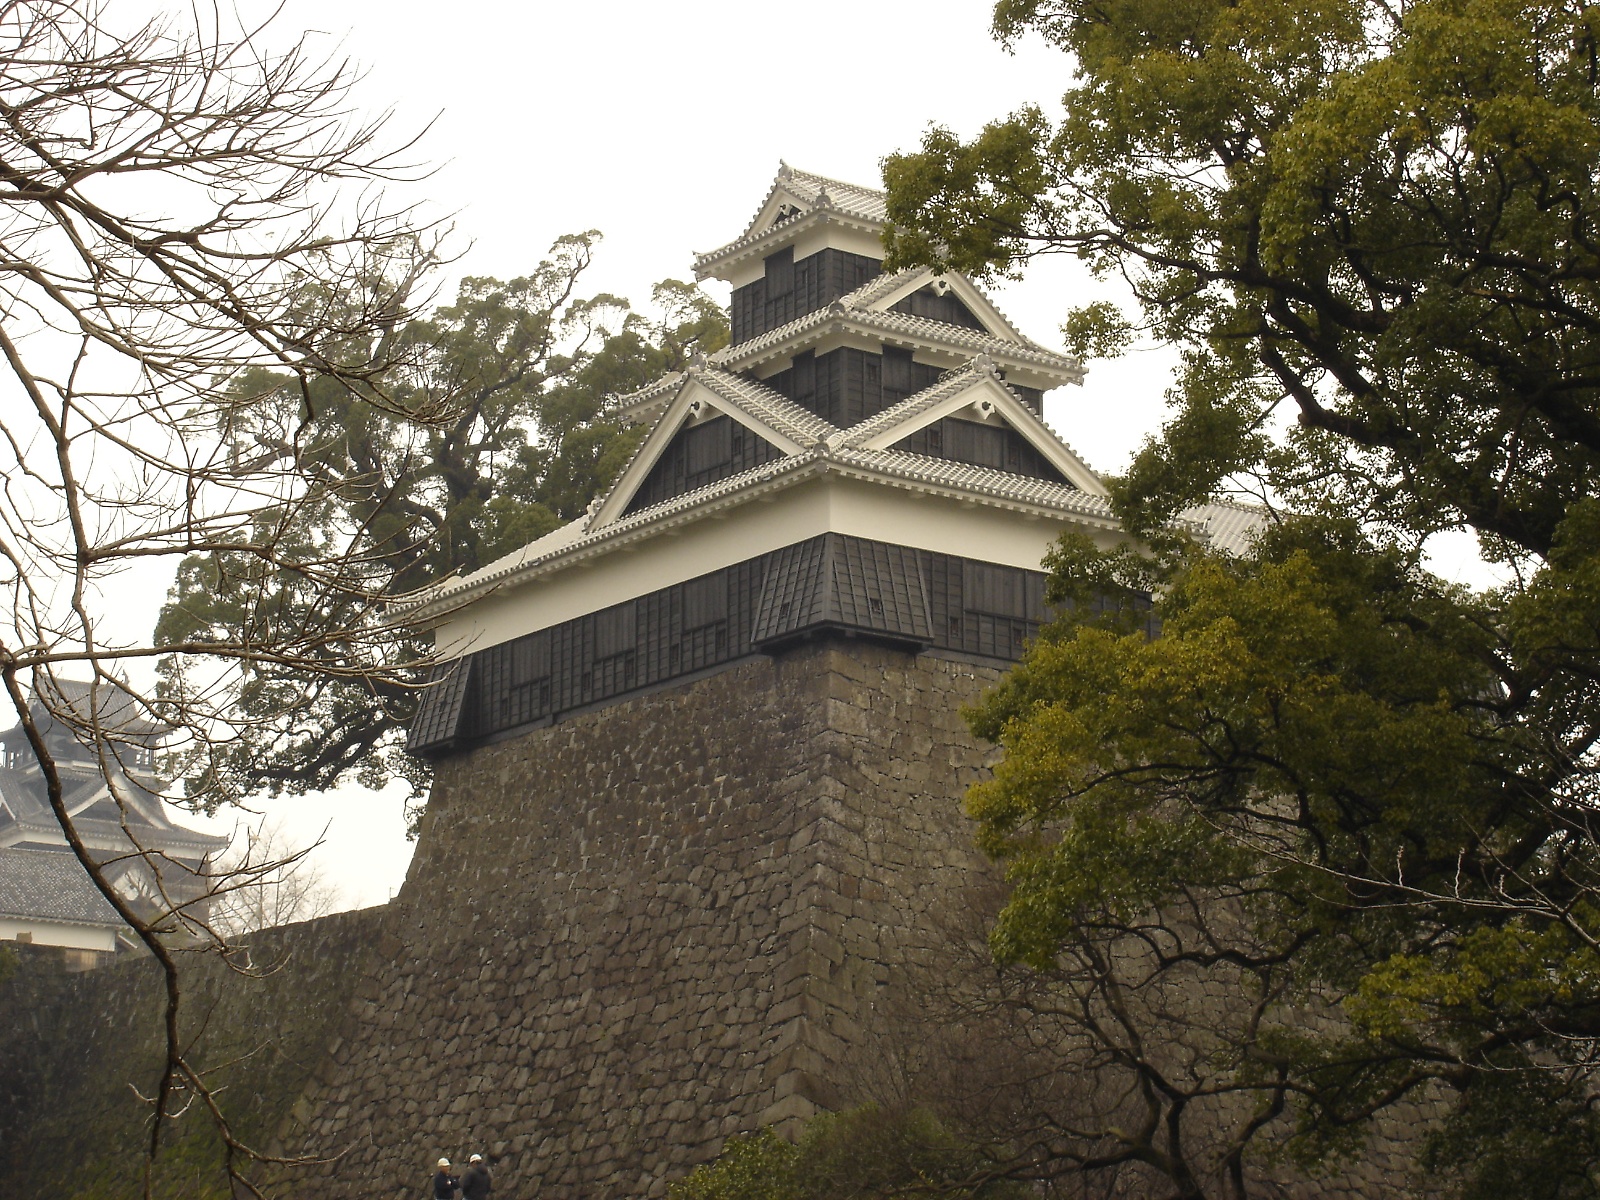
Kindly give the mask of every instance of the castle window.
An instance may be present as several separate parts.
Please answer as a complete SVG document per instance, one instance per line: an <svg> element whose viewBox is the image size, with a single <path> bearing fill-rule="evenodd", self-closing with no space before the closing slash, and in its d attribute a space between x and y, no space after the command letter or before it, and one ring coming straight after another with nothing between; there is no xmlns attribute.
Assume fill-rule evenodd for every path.
<svg viewBox="0 0 1600 1200"><path fill-rule="evenodd" d="M630 602L597 612L594 616L594 660L601 660L634 650L637 642L637 617L636 602Z"/></svg>
<svg viewBox="0 0 1600 1200"><path fill-rule="evenodd" d="M963 565L963 606L966 611L998 617L1015 618L1027 618L1027 601L1024 582L1024 572L1020 569L966 560Z"/></svg>
<svg viewBox="0 0 1600 1200"><path fill-rule="evenodd" d="M794 254L793 247L787 247L765 258L765 271L766 295L768 300L791 293L794 286Z"/></svg>
<svg viewBox="0 0 1600 1200"><path fill-rule="evenodd" d="M683 608L683 630L687 632L719 623L726 619L728 610L727 581L721 572L684 583L682 592Z"/></svg>

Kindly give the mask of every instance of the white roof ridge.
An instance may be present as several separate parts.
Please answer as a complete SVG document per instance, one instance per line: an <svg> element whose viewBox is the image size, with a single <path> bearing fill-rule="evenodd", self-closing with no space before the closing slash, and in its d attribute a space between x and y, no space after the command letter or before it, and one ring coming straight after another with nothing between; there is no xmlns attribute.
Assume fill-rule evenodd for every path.
<svg viewBox="0 0 1600 1200"><path fill-rule="evenodd" d="M690 378L696 379L733 405L750 411L749 415L756 417L807 449L840 433L836 426L763 383L732 372L708 366L691 372Z"/></svg>
<svg viewBox="0 0 1600 1200"><path fill-rule="evenodd" d="M979 365L978 359L973 360L966 365L944 373L938 382L866 418L845 430L836 444L846 448L860 448L861 443L910 419L925 409L961 392L977 379L987 375L999 379L996 373Z"/></svg>
<svg viewBox="0 0 1600 1200"><path fill-rule="evenodd" d="M831 207L881 223L887 223L886 207L887 195L885 190L790 167L786 163L787 175L780 173L778 179L791 183L797 183L803 186L814 185L813 203L825 203Z"/></svg>
<svg viewBox="0 0 1600 1200"><path fill-rule="evenodd" d="M732 363L772 348L830 322L852 322L873 332L887 332L919 336L932 345L1011 358L1023 363L1051 367L1081 378L1083 371L1081 362L1071 356L1007 340L988 332L907 314L845 306L841 300L741 342L718 350L712 358L719 365Z"/></svg>
<svg viewBox="0 0 1600 1200"><path fill-rule="evenodd" d="M886 193L880 190L796 169L780 161L780 168L764 197L738 237L712 250L695 253L693 260L697 274L703 267L762 239L790 222L786 221L780 226L757 227L757 223L780 189L789 192L810 207L791 221L825 210L881 228L887 224Z"/></svg>
<svg viewBox="0 0 1600 1200"><path fill-rule="evenodd" d="M418 595L416 602L396 607L398 613L419 612L437 603L463 593L473 592L503 582L515 574L533 570L560 555L609 539L682 509L693 507L722 493L733 491L813 460L816 456L815 450L804 454L784 456L628 514L597 529L580 531L579 536L552 546L540 554L528 555L553 535L548 535L470 575L455 580L451 586L427 595ZM553 532L569 529L583 522L581 518Z"/></svg>
<svg viewBox="0 0 1600 1200"><path fill-rule="evenodd" d="M1112 519L1114 515L1107 499L1065 483L1014 474L995 468L894 449L874 450L840 447L832 455L835 460L878 469L921 483L973 491L999 498L1049 505L1083 515Z"/></svg>
<svg viewBox="0 0 1600 1200"><path fill-rule="evenodd" d="M873 303L883 295L891 292L917 274L933 274L930 267L909 267L893 272L881 272L865 283L840 297L838 302L849 308L861 308Z"/></svg>
<svg viewBox="0 0 1600 1200"><path fill-rule="evenodd" d="M1034 360L1082 375L1082 362L1071 356L1032 345L1013 342L984 330L975 330L968 327L892 311L881 312L873 310L859 313L860 318L894 327L903 332L921 332L931 329L940 333L946 341L965 342L974 350L993 354L997 351L1026 361Z"/></svg>
<svg viewBox="0 0 1600 1200"><path fill-rule="evenodd" d="M631 391L622 393L612 393L607 399L612 402L613 411L622 411L652 397L657 393L669 389L670 385L680 382L686 373L683 369L666 372L644 385Z"/></svg>

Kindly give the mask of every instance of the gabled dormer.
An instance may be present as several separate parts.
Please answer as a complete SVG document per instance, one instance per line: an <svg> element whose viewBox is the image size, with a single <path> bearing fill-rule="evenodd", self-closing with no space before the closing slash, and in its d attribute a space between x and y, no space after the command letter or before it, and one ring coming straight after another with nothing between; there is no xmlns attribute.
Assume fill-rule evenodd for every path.
<svg viewBox="0 0 1600 1200"><path fill-rule="evenodd" d="M834 426L758 382L734 376L701 363L686 372L661 417L591 517L589 528L594 531L613 521L781 459L803 454L838 432Z"/></svg>

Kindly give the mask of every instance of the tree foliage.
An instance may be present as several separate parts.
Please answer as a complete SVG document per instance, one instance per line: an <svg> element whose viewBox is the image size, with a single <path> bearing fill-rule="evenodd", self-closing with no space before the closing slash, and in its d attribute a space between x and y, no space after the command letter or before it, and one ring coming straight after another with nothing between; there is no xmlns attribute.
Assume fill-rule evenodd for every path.
<svg viewBox="0 0 1600 1200"><path fill-rule="evenodd" d="M896 1196L942 1196L968 1200L1018 1200L1028 1193L1005 1176L992 1152L957 1136L927 1109L889 1110L870 1105L835 1114L825 1113L812 1118L792 1143L768 1128L729 1139L719 1157L668 1187L670 1200L850 1200L855 1197Z"/></svg>
<svg viewBox="0 0 1600 1200"><path fill-rule="evenodd" d="M1071 252L1132 282L1136 316L1093 305L1071 316L1066 333L1083 350L1114 351L1139 330L1184 347L1172 418L1114 489L1117 506L1151 551L1106 555L1065 543L1052 564L1060 603L1119 587L1156 594L1161 637L1151 640L1080 603L974 715L975 729L1005 746L1005 763L969 800L987 849L1006 860L1015 891L993 938L1000 957L1099 983L1079 1028L1115 1049L1128 1029L1097 1023L1114 997L1223 962L1255 981L1214 1010L1217 1037L1206 1068L1174 1087L1151 1057L1140 1082L1158 1117L1178 1122L1200 1087L1253 1088L1254 1139L1288 1113L1298 1122L1297 1152L1316 1158L1353 1149L1375 1115L1414 1099L1449 1097L1451 1118L1435 1130L1430 1161L1468 1195L1587 1196L1600 1191L1592 1071L1600 1026L1600 852L1595 825L1595 742L1600 733L1600 436L1600 229L1600 10L1586 3L1423 0L1324 3L1001 0L994 21L1001 38L1041 35L1070 54L1075 73L1058 120L1030 107L966 140L932 129L918 151L886 160L894 260L1003 274L1037 253ZM1298 513L1232 562L1184 546L1167 532L1177 510L1248 474ZM1444 585L1417 566L1427 537L1451 527L1474 530L1509 582L1478 594ZM1201 1172L1160 1163L1183 1195L1249 1188L1216 1152Z"/></svg>
<svg viewBox="0 0 1600 1200"><path fill-rule="evenodd" d="M346 361L390 363L371 383L387 400L379 407L327 380L313 380L308 396L280 373L260 370L235 384L250 416L229 426L239 456L269 461L297 452L323 486L323 504L299 512L295 535L310 544L342 539L358 551L379 594L395 598L455 572L469 572L581 515L588 503L620 470L639 437L609 416L606 397L638 386L727 341L727 325L719 308L694 286L669 279L653 288L653 316L636 312L617 296L578 294L600 236L592 231L559 239L534 273L508 281L473 276L462 280L455 302L408 322L345 340ZM403 682L357 685L259 665L245 685L240 702L257 721L245 736L189 765L190 778L213 801L261 790L299 792L322 789L351 774L374 788L398 775L419 795L426 776L400 749L404 724L414 707L415 692ZM157 631L163 641L239 629L243 603L265 599L313 615L336 606L339 597L300 588L290 578L265 578L248 563L215 554L185 560ZM324 298L312 288L315 303L353 308L371 301L360 293ZM397 294L396 281L373 279L368 291Z"/></svg>
<svg viewBox="0 0 1600 1200"><path fill-rule="evenodd" d="M1600 110L1594 6L1555 0L1332 0L1318 3L1005 0L995 8L995 31L1007 39L1035 31L1070 54L1077 73L1056 123L1034 107L992 124L969 143L934 129L918 152L887 159L893 261L934 260L981 273L1007 270L1039 251L1069 251L1132 280L1146 329L1190 350L1176 419L1137 460L1124 494L1159 517L1207 494L1230 472L1260 465L1263 412L1287 399L1304 429L1331 432L1366 452L1339 466L1359 476L1364 508L1412 529L1464 521L1516 552L1545 555L1559 539L1567 501L1592 493L1600 438L1594 394L1600 362L1595 274L1600 262ZM1076 319L1105 338L1116 324L1103 309Z"/></svg>

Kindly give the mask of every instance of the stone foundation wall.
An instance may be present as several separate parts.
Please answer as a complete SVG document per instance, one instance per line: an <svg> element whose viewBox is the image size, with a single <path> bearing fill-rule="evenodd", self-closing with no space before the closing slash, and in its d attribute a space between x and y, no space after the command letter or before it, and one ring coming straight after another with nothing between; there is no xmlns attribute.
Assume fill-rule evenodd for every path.
<svg viewBox="0 0 1600 1200"><path fill-rule="evenodd" d="M147 1106L138 1097L153 1095L164 1044L161 1017L165 984L154 958L130 955L91 972L73 972L58 951L41 947L18 947L16 969L0 987L0 1193L110 1199L140 1195L143 1154L148 1142ZM259 975L237 974L210 954L179 955L183 995L181 1031L193 1062L206 1070L237 1136L254 1147L269 1146L321 1059L363 977L385 912L368 909L267 931L249 938L252 962L266 971ZM226 1196L221 1146L205 1115L194 1107L166 1127L156 1195L191 1198Z"/></svg>
<svg viewBox="0 0 1600 1200"><path fill-rule="evenodd" d="M791 1130L818 1109L932 1096L1005 1127L1021 1105L1114 1107L1115 1081L1042 1027L978 1012L994 976L983 937L1000 897L994 871L973 848L960 797L989 761L959 713L999 672L961 661L842 642L809 646L609 706L442 761L407 884L389 906L272 933L289 966L263 982L224 980L207 964L195 994L219 997L198 1051L210 1064L263 1047L230 1072L226 1103L252 1138L283 1154L334 1161L278 1171L270 1196L337 1195L343 1200L418 1200L437 1157L489 1156L502 1200L605 1200L662 1196L669 1182L716 1153L727 1135L769 1124ZM131 1196L140 1129L129 1082L151 1073L156 997L148 962L80 976L13 980L0 994L0 1189L27 1194ZM1406 1195L1403 1145L1347 1178L1261 1180L1263 1196ZM166 1166L158 1196L217 1195L216 1145L195 1134ZM1137 1166L1092 1184L1104 1197L1152 1195L1159 1183ZM1187 998L1227 1005L1225 980Z"/></svg>
<svg viewBox="0 0 1600 1200"><path fill-rule="evenodd" d="M394 910L408 953L385 958L284 1140L285 1150L318 1155L341 1151L340 1188L348 1196L413 1197L435 1157L487 1153L506 1196L660 1196L668 1180L714 1153L729 1133L790 1121L853 1098L847 1076L864 1061L875 1009L907 962L937 954L950 913L967 907L988 876L965 832L958 799L985 759L958 714L997 671L853 643L747 662L708 678L624 702L442 762L415 862Z"/></svg>

